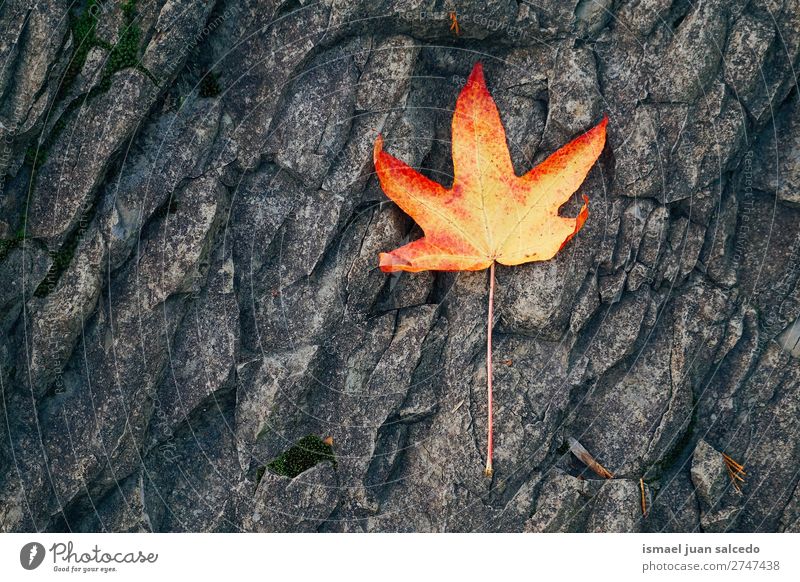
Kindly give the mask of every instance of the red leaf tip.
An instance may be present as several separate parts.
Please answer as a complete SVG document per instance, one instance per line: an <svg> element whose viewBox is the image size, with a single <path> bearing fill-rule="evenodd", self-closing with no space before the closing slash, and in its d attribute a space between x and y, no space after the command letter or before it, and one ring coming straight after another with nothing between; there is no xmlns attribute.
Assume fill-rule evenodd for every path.
<svg viewBox="0 0 800 582"><path fill-rule="evenodd" d="M480 86L486 88L484 73L483 72L483 66L481 62L477 61L474 65L472 70L469 76L467 81L467 85L474 83L476 83Z"/></svg>

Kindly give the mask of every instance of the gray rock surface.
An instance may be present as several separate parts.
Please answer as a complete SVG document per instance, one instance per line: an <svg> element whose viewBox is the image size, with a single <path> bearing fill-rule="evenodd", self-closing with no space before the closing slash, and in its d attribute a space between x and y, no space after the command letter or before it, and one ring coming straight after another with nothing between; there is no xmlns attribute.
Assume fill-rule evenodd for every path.
<svg viewBox="0 0 800 582"><path fill-rule="evenodd" d="M800 209L800 99L793 72L800 66L800 2L794 0L457 2L224 0L107 2L90 19L87 2L9 0L0 9L0 414L0 531L798 531L800 527ZM383 195L372 171L372 145L380 132L390 152L447 186L451 182L450 123L456 97L475 61L481 60L503 120L515 169L520 174L608 113L608 146L580 190L592 200L585 228L552 261L497 269L495 340L495 474L485 479L487 273L382 274L376 256L421 235L417 226ZM332 436L334 457L294 475L280 475L266 466L307 435ZM567 438L577 438L615 477L603 481L568 453ZM741 494L731 487L722 452L746 466ZM461 34L449 29L455 9ZM577 196L562 211L575 215Z"/></svg>

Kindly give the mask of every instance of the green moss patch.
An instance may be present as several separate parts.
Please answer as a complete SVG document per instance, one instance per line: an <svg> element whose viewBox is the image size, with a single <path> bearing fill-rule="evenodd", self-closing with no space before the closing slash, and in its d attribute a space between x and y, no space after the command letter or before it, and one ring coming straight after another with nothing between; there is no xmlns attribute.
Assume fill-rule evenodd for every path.
<svg viewBox="0 0 800 582"><path fill-rule="evenodd" d="M71 12L69 20L75 48L63 78L55 101L60 102L67 97L74 83L84 66L88 55L92 48L99 47L105 49L108 53L98 84L89 94L87 99L110 89L113 74L126 68L136 68L152 79L151 73L139 64L139 58L142 32L136 21L136 0L127 0L122 4L123 22L119 28L119 41L113 45L97 37L96 33L98 18L102 11L97 0L88 0L80 13ZM69 105L55 124L50 134L38 150L32 145L26 152L25 160L33 169L31 183L35 182L35 172L45 161L50 147L66 125L64 120L78 108L84 106L85 100L77 100Z"/></svg>
<svg viewBox="0 0 800 582"><path fill-rule="evenodd" d="M125 21L120 25L118 43L113 45L98 38L96 34L98 19L101 10L97 0L88 0L80 15L70 14L70 23L75 49L62 82L58 99L65 97L84 65L89 52L94 46L106 49L109 53L102 75L101 90L107 90L110 85L110 78L116 72L124 68L137 66L139 49L141 38L141 28L135 23L136 9L136 0L128 0L121 7Z"/></svg>
<svg viewBox="0 0 800 582"><path fill-rule="evenodd" d="M97 15L97 0L88 0L87 5L79 16L70 15L70 23L75 49L61 84L57 100L62 99L69 90L75 79L82 69L90 49L99 44L96 37Z"/></svg>
<svg viewBox="0 0 800 582"><path fill-rule="evenodd" d="M200 83L199 90L199 96L203 98L216 97L222 92L216 74L212 71L208 71L203 77Z"/></svg>
<svg viewBox="0 0 800 582"><path fill-rule="evenodd" d="M106 91L110 86L111 77L121 69L134 67L138 67L142 30L135 21L136 15L136 0L127 0L121 8L124 17L119 29L119 41L113 45L97 37L96 32L100 10L97 0L88 0L84 8L79 15L70 14L70 23L75 49L61 84L57 101L65 98L83 67L90 50L95 47L101 47L109 52L101 76L99 87L100 91Z"/></svg>
<svg viewBox="0 0 800 582"><path fill-rule="evenodd" d="M327 444L316 435L311 434L302 438L293 446L266 465L269 470L276 474L293 478L321 462L328 461L335 463L335 457L333 453L332 446ZM259 481L264 472L262 468L256 477Z"/></svg>
<svg viewBox="0 0 800 582"><path fill-rule="evenodd" d="M117 72L126 68L134 68L138 67L139 59L139 48L141 40L141 29L133 21L133 13L125 11L126 22L120 29L120 37L118 43L110 47L108 59L105 67L103 71L101 81L99 86L102 91L106 91L110 88L112 76Z"/></svg>

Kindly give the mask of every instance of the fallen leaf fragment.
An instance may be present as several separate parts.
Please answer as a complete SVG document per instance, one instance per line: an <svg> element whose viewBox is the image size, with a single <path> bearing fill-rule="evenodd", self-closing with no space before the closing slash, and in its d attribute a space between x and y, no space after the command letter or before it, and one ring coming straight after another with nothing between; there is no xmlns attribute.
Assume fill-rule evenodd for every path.
<svg viewBox="0 0 800 582"><path fill-rule="evenodd" d="M577 440L572 437L568 437L567 441L568 441L572 454L599 476L606 479L610 479L613 478L613 474L600 464Z"/></svg>

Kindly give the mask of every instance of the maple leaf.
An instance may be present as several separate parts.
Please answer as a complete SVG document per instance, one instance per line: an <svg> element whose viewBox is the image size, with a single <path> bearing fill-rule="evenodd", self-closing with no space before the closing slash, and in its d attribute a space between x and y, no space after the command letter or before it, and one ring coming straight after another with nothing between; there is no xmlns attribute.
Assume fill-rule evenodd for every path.
<svg viewBox="0 0 800 582"><path fill-rule="evenodd" d="M425 233L423 237L395 250L379 254L379 266L383 272L438 270L453 271L490 269L487 350L488 396L489 419L486 475L492 475L492 389L491 342L495 264L514 265L551 259L581 228L588 217L588 198L583 195L583 206L576 217L561 217L558 212L582 183L605 146L607 116L596 126L553 153L541 163L520 177L515 174L498 109L486 86L481 63L476 63L457 100L452 122L453 185L449 189L431 180L383 150L383 138L378 136L374 149L374 163L381 186L387 196L416 221Z"/></svg>

